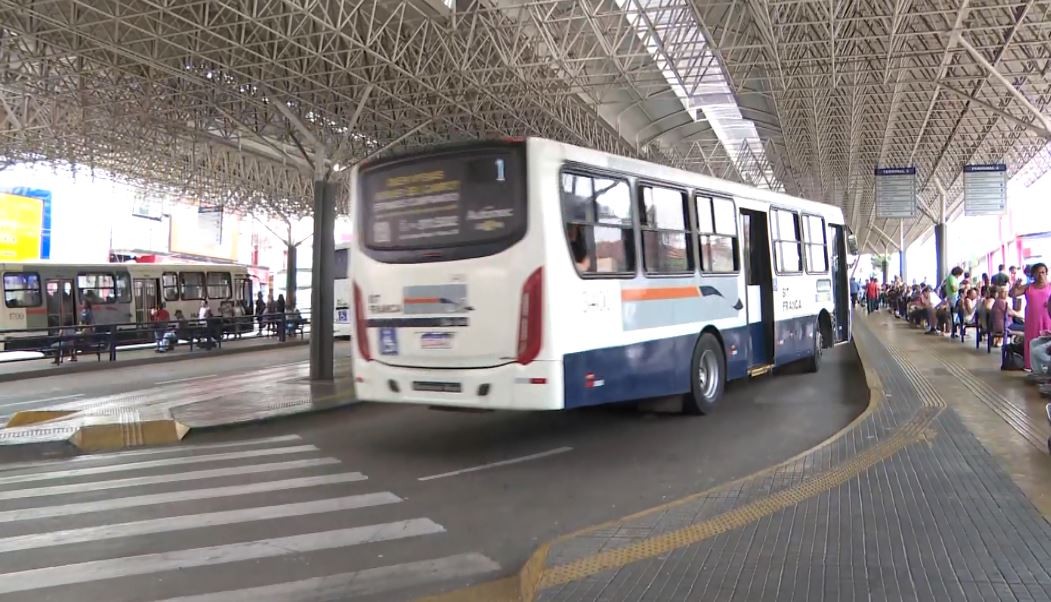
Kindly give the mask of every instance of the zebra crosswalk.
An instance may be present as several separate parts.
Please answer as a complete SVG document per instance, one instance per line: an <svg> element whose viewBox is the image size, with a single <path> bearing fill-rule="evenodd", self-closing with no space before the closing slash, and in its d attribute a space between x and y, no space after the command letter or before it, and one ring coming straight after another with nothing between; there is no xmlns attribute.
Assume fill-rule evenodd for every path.
<svg viewBox="0 0 1051 602"><path fill-rule="evenodd" d="M453 550L447 556L433 552L442 545L420 544L422 538L441 537L446 528L430 518L398 510L404 501L397 493L370 486L368 475L348 469L298 437L289 435L238 442L144 450L129 453L0 468L0 600L81 600L190 602L332 600L377 597L386 601L414 588L477 579L500 570L499 565L476 550Z"/></svg>

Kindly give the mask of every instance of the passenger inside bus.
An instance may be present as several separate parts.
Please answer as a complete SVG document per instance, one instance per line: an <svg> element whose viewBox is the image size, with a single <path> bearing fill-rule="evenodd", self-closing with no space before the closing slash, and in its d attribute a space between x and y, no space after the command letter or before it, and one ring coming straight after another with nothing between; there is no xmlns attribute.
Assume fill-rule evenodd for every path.
<svg viewBox="0 0 1051 602"><path fill-rule="evenodd" d="M588 251L585 231L583 226L579 224L571 223L567 225L567 237L569 241L572 254L578 271L584 273L592 271L591 262Z"/></svg>

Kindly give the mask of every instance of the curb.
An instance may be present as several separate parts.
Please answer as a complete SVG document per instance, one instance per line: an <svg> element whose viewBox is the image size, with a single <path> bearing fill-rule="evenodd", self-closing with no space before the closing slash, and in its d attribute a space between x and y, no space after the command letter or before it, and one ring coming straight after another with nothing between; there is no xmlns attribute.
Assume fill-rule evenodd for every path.
<svg viewBox="0 0 1051 602"><path fill-rule="evenodd" d="M84 362L78 362L76 366L41 369L15 373L0 374L0 383L40 378L50 376L91 372L121 368L182 361L207 357L217 357L302 346L309 344L309 339L282 342L276 342L270 345L265 345L227 349L219 349L197 353L189 353L177 355L169 355L159 354L155 357L150 357L111 362L107 361L99 361L94 363ZM43 360L25 360L29 361L45 361Z"/></svg>
<svg viewBox="0 0 1051 602"><path fill-rule="evenodd" d="M620 517L558 536L539 545L516 574L519 587L517 601L522 602L532 602L542 589L542 583L549 551L553 546L571 539L618 523L669 509L683 504L700 497L710 495L719 491L734 488L747 481L766 476L785 466L790 464L811 453L832 444L847 434L878 409L884 397L884 389L879 375L871 366L872 360L864 344L859 344L857 337L852 337L852 341L862 367L869 392L869 401L865 409L846 425L817 444L791 457L753 473L726 483L695 493L628 515Z"/></svg>

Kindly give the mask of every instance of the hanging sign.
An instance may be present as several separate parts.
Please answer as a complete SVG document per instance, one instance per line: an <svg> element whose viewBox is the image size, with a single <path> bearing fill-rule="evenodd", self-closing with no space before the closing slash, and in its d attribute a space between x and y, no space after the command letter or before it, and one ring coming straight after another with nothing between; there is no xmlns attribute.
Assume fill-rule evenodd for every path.
<svg viewBox="0 0 1051 602"><path fill-rule="evenodd" d="M202 236L202 240L212 244L218 245L222 245L222 234L223 208L220 206L207 206L201 205L198 209L198 226Z"/></svg>
<svg viewBox="0 0 1051 602"><path fill-rule="evenodd" d="M892 168L875 168L875 206L877 218L911 218L916 216L916 167L894 167Z"/></svg>
<svg viewBox="0 0 1051 602"><path fill-rule="evenodd" d="M966 215L991 215L1002 214L1006 208L1007 174L1007 166L1003 164L987 164L983 165L965 165L963 170L964 180L964 202Z"/></svg>

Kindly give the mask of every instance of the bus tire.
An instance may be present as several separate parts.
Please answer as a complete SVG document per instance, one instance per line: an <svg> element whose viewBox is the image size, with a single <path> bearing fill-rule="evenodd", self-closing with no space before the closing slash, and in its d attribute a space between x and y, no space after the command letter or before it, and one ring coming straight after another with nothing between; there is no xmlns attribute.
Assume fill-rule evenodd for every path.
<svg viewBox="0 0 1051 602"><path fill-rule="evenodd" d="M819 319L814 325L813 350L812 355L804 361L804 366L807 373L817 373L820 368L824 344L823 335L823 330Z"/></svg>
<svg viewBox="0 0 1051 602"><path fill-rule="evenodd" d="M710 413L715 409L725 390L726 378L725 371L726 367L725 356L722 346L716 337L710 333L703 333L697 343L693 353L691 364L691 392L686 394L683 403L683 410L685 414L701 415Z"/></svg>

